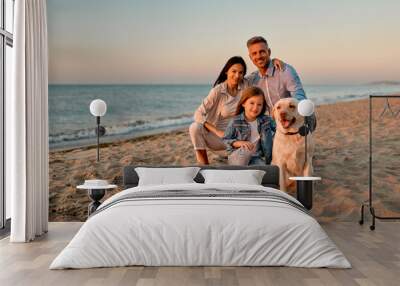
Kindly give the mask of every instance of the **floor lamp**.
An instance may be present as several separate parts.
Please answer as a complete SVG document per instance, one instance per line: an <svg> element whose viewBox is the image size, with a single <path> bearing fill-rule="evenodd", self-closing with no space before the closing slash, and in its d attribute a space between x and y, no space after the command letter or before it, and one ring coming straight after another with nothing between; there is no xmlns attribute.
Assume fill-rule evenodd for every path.
<svg viewBox="0 0 400 286"><path fill-rule="evenodd" d="M104 127L100 125L100 117L104 116L107 110L107 107L106 102L100 99L94 99L90 104L90 111L92 115L96 117L96 122L97 126L96 130L97 140L97 161L98 163L100 159L99 152L99 137L104 135L106 131Z"/></svg>
<svg viewBox="0 0 400 286"><path fill-rule="evenodd" d="M310 131L311 131L311 127L309 123L309 117L313 115L314 111L314 105L312 101L308 99L307 99L300 101L298 105L298 113L302 116L304 117L304 123L302 127L300 127L299 132L300 135L305 137L305 162L307 162L307 136Z"/></svg>

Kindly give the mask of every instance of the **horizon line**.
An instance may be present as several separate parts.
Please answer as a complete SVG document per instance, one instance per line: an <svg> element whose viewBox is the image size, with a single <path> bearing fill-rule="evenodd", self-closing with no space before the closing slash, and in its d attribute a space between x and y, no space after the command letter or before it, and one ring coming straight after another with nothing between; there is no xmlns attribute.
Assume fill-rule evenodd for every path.
<svg viewBox="0 0 400 286"><path fill-rule="evenodd" d="M159 86L164 85L166 86L183 85L191 86L196 85L208 85L213 86L213 84L211 83L156 83L158 82L152 83L95 83L91 82L85 83L74 83L70 82L66 83L49 82L47 86L56 85L83 85L81 86L90 85L106 86L127 85L157 85ZM346 83L303 83L303 85L333 85L331 86L338 85L380 85L378 84L385 85L400 85L400 81L392 80L381 80L377 81L364 82Z"/></svg>

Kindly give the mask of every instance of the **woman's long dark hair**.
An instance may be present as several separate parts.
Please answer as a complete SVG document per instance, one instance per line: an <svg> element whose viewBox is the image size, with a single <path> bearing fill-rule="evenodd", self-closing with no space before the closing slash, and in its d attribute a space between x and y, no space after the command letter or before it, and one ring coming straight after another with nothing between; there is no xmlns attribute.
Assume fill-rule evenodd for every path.
<svg viewBox="0 0 400 286"><path fill-rule="evenodd" d="M241 64L243 67L244 68L243 75L246 75L246 71L247 69L246 64L242 57L238 56L234 56L229 59L223 68L213 86L215 87L218 84L224 82L227 78L227 72L230 68L232 66L235 64Z"/></svg>

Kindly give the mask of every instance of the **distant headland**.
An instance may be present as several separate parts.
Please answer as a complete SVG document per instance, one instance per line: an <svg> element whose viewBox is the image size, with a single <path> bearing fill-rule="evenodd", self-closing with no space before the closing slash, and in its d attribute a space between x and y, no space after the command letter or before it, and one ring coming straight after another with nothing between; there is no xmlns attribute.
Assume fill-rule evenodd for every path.
<svg viewBox="0 0 400 286"><path fill-rule="evenodd" d="M369 85L400 85L400 81L393 81L387 80L383 80L381 81L376 81L366 83Z"/></svg>

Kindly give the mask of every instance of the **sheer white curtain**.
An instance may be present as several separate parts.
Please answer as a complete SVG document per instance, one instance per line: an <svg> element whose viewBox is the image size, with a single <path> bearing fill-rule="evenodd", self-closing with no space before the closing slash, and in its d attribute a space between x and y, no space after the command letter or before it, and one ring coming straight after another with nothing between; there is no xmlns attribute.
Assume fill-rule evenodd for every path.
<svg viewBox="0 0 400 286"><path fill-rule="evenodd" d="M9 170L6 174L7 187L11 188L11 198L12 202L11 211L11 231L10 242L28 242L48 231L48 225L48 64L46 0L15 0L14 44L15 68L13 75L14 80L13 84L14 92L10 98L6 98L8 109L6 113L7 130L6 149L6 165Z"/></svg>

